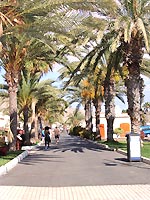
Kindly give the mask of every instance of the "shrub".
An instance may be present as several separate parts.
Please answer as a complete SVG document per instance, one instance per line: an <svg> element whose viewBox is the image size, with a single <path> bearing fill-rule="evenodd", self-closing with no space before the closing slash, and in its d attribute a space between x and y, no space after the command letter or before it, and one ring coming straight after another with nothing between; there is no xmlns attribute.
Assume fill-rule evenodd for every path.
<svg viewBox="0 0 150 200"><path fill-rule="evenodd" d="M92 139L93 136L92 136L91 132L88 131L84 128L80 126L76 126L70 129L70 134L69 132L70 135L79 136L83 138L90 139Z"/></svg>
<svg viewBox="0 0 150 200"><path fill-rule="evenodd" d="M79 136L80 136L79 133L82 129L82 127L80 126L76 126L70 129L70 135Z"/></svg>
<svg viewBox="0 0 150 200"><path fill-rule="evenodd" d="M114 135L115 134L118 136L123 133L123 129L119 127L120 128L116 128L114 131Z"/></svg>
<svg viewBox="0 0 150 200"><path fill-rule="evenodd" d="M114 131L115 134L119 135L123 133L123 129L121 128L116 128Z"/></svg>
<svg viewBox="0 0 150 200"><path fill-rule="evenodd" d="M84 127L79 133L81 137L88 139L92 139L92 135L91 132L87 131Z"/></svg>
<svg viewBox="0 0 150 200"><path fill-rule="evenodd" d="M73 129L74 134L77 136L81 136L80 133L85 129L83 127L79 126L75 126Z"/></svg>

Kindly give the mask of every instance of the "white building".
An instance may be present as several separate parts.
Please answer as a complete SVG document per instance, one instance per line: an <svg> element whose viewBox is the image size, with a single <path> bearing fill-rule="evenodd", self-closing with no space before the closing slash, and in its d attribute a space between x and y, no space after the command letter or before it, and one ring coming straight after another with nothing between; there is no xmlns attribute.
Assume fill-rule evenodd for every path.
<svg viewBox="0 0 150 200"><path fill-rule="evenodd" d="M116 128L122 128L124 131L124 133L120 136L123 137L127 134L126 133L130 132L131 128L131 124L129 115L126 113L120 113L116 114L113 126L114 130ZM100 127L101 137L104 139L108 138L107 137L107 122L105 117L105 113L101 113L100 118Z"/></svg>

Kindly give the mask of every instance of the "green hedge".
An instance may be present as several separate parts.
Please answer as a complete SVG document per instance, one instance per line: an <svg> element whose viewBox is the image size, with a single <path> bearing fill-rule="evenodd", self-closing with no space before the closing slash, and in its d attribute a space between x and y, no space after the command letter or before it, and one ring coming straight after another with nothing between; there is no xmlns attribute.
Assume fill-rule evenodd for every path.
<svg viewBox="0 0 150 200"><path fill-rule="evenodd" d="M70 131L70 135L78 136L88 139L93 139L92 133L88 131L84 128L80 126L77 126L73 127Z"/></svg>

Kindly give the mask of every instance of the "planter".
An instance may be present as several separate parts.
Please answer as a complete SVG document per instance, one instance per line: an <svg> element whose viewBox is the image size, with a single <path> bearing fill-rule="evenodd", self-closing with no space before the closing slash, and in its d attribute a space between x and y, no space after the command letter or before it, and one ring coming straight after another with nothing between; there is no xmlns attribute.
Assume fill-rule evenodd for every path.
<svg viewBox="0 0 150 200"><path fill-rule="evenodd" d="M3 156L7 155L8 148L6 147L8 146L2 146L4 147L0 147L0 156Z"/></svg>

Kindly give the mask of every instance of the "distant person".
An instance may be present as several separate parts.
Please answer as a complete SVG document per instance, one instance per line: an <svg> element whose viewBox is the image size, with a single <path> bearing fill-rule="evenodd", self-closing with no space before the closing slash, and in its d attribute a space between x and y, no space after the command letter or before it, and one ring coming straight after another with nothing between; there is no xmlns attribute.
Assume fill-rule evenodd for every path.
<svg viewBox="0 0 150 200"><path fill-rule="evenodd" d="M55 127L54 132L55 139L56 141L56 145L59 141L60 133L60 129L57 127Z"/></svg>
<svg viewBox="0 0 150 200"><path fill-rule="evenodd" d="M48 125L47 127L46 125L44 133L45 137L45 149L49 148L49 145L51 141L49 129Z"/></svg>

